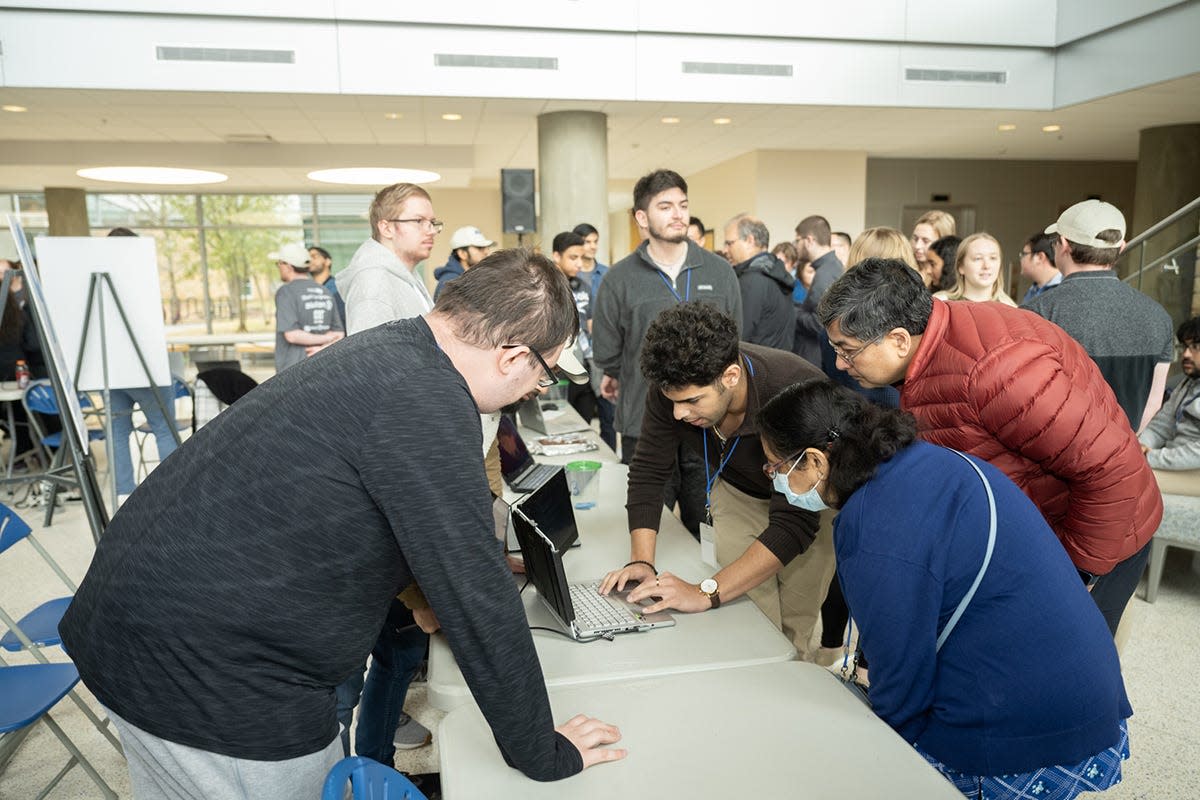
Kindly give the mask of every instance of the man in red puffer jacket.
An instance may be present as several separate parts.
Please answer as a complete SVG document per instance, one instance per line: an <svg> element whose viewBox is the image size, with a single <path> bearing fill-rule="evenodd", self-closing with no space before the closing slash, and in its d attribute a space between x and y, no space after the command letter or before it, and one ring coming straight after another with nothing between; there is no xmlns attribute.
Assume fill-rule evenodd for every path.
<svg viewBox="0 0 1200 800"><path fill-rule="evenodd" d="M1162 517L1162 497L1125 413L1089 354L1062 329L1032 313L992 303L933 301L918 274L900 261L869 258L846 273L827 291L818 311L837 356L837 366L868 388L895 384L901 393L901 407L917 417L922 439L970 453L1000 468L1033 500L1057 535L1114 633L1149 556L1149 542ZM928 476L935 491L937 476Z"/></svg>

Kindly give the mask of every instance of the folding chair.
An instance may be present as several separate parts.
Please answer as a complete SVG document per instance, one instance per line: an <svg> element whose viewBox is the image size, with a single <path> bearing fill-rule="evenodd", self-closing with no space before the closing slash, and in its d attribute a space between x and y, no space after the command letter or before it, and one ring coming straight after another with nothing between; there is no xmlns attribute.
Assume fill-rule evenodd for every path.
<svg viewBox="0 0 1200 800"><path fill-rule="evenodd" d="M188 398L190 406L194 407L194 398L192 390L183 379L177 376L172 376L172 399L176 403L175 424L177 429L181 434L190 428L191 407L183 417L178 412L178 400ZM138 446L139 456L139 462L137 470L137 478L139 482L147 476L148 472L145 447L153 432L148 420L143 419L141 423L134 427L135 440Z"/></svg>
<svg viewBox="0 0 1200 800"><path fill-rule="evenodd" d="M258 386L258 382L238 369L223 367L216 367L200 371L196 377L193 404L192 428L193 433L230 405Z"/></svg>
<svg viewBox="0 0 1200 800"><path fill-rule="evenodd" d="M335 764L326 778L321 800L343 800L346 782L350 780L353 800L428 800L404 774L373 760L363 757L348 757Z"/></svg>
<svg viewBox="0 0 1200 800"><path fill-rule="evenodd" d="M9 752L0 758L0 763L4 763L23 737L21 732L40 721L46 725L70 753L71 757L64 766L37 796L39 800L47 795L75 765L81 766L107 799L117 800L118 795L104 780L75 744L48 713L80 680L74 664L38 664L9 666L0 661L0 753Z"/></svg>
<svg viewBox="0 0 1200 800"><path fill-rule="evenodd" d="M62 644L58 626L73 597L65 596L44 602L19 620L15 619L0 605L0 620L8 629L0 639L0 648L13 652L24 650L43 665L51 663L40 648ZM21 540L27 541L73 594L77 589L76 585L32 534L31 528L22 518L5 505L0 504L0 557ZM98 716L73 689L69 692L73 702L119 752L123 752L119 740L109 728L109 721Z"/></svg>
<svg viewBox="0 0 1200 800"><path fill-rule="evenodd" d="M45 458L47 449L54 451L48 462L51 466L40 478L51 483L46 509L45 525L50 526L60 483L77 484L75 479L67 476L70 470L66 463L67 449L64 445L62 431L47 433L37 415L61 416L53 390L48 381L36 381L27 388L22 401L35 436ZM88 428L88 443L104 439L104 431ZM86 393L78 393L81 408L86 410L94 407Z"/></svg>

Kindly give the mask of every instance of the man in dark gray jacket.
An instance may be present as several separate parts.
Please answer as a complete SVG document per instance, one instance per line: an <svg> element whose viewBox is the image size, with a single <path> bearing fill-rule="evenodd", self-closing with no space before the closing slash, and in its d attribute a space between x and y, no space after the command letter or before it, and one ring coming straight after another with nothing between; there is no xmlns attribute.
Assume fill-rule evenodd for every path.
<svg viewBox="0 0 1200 800"><path fill-rule="evenodd" d="M729 256L741 290L743 309L742 341L791 352L795 333L795 315L792 297L795 280L788 272L783 262L767 250L769 243L769 232L763 221L744 213L730 220L724 228L724 247Z"/></svg>
<svg viewBox="0 0 1200 800"><path fill-rule="evenodd" d="M641 428L647 387L638 364L646 330L662 310L688 300L710 302L742 324L742 300L736 277L728 263L686 238L690 219L686 180L671 170L659 170L642 177L634 187L634 215L638 225L648 230L648 238L631 254L612 266L599 287L593 319L594 362L603 373L601 395L616 403L615 429L622 434L622 462L631 462ZM703 466L692 452L685 452L680 457L681 484L677 494L669 485L665 503L669 508L679 499L684 524L697 536L704 503Z"/></svg>
<svg viewBox="0 0 1200 800"><path fill-rule="evenodd" d="M814 215L803 219L796 226L794 243L799 253L800 260L810 262L815 272L814 278L804 301L796 306L796 330L793 352L816 364L821 364L820 343L825 334L817 316L817 307L826 290L843 274L845 267L838 259L832 248L831 229L827 220L822 216Z"/></svg>

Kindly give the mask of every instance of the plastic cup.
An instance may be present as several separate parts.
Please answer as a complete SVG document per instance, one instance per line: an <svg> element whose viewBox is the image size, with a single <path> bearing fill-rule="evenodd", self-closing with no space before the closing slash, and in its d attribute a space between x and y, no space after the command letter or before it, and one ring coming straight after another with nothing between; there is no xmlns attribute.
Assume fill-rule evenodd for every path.
<svg viewBox="0 0 1200 800"><path fill-rule="evenodd" d="M602 464L596 461L576 461L568 463L565 467L565 473L574 508L578 510L585 510L593 508L597 505L599 489L599 475Z"/></svg>

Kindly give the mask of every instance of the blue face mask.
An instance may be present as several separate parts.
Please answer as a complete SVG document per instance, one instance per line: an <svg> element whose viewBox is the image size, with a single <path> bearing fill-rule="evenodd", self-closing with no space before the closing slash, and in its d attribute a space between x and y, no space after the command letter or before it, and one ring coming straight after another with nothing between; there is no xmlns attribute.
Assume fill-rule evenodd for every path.
<svg viewBox="0 0 1200 800"><path fill-rule="evenodd" d="M796 494L790 487L788 478L790 469L788 474L778 472L773 480L773 487L786 498L789 504L802 509L817 512L830 508L822 499L817 491L818 487L823 481L819 480L812 488L803 494Z"/></svg>

